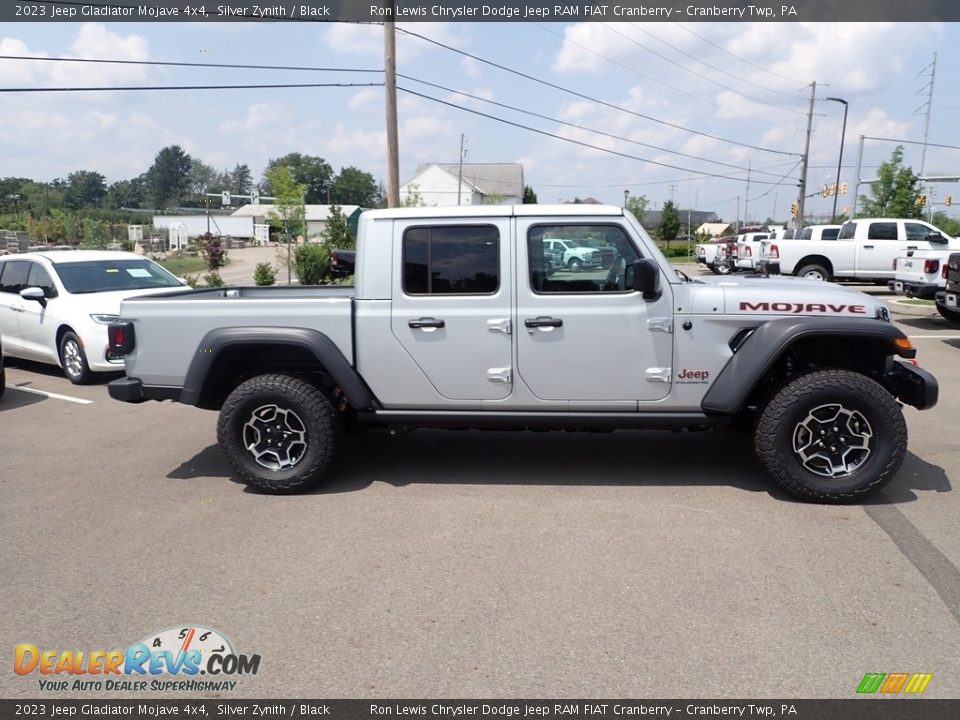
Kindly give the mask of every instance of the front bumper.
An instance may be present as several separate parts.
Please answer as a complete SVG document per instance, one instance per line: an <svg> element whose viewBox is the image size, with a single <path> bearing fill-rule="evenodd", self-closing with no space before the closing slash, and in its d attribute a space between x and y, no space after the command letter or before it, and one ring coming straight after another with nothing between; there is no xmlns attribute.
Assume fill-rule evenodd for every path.
<svg viewBox="0 0 960 720"><path fill-rule="evenodd" d="M926 299L934 299L940 289L938 284L896 280L889 280L887 284L889 290L897 294L913 298Z"/></svg>
<svg viewBox="0 0 960 720"><path fill-rule="evenodd" d="M935 406L938 400L939 387L936 378L929 372L917 366L899 361L894 361L891 368L885 375L886 385L901 402L921 410L929 409Z"/></svg>

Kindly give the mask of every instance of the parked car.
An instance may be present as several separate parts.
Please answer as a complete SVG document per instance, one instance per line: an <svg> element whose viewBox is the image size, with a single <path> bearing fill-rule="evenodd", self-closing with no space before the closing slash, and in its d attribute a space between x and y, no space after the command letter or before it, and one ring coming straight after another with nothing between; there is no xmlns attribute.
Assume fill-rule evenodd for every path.
<svg viewBox="0 0 960 720"><path fill-rule="evenodd" d="M6 355L60 366L71 383L80 384L90 381L93 373L122 370L124 358L109 351L107 340L107 325L118 317L121 299L128 297L184 288L185 284L158 264L133 252L80 251L68 252L43 252L8 255L0 258L0 338Z"/></svg>
<svg viewBox="0 0 960 720"><path fill-rule="evenodd" d="M715 274L726 275L736 269L737 247L737 236L722 236L705 243L696 244L696 262L705 265Z"/></svg>
<svg viewBox="0 0 960 720"><path fill-rule="evenodd" d="M935 295L937 309L941 316L953 324L960 324L960 253L954 253L949 256L947 267L947 280L944 290L938 291Z"/></svg>
<svg viewBox="0 0 960 720"><path fill-rule="evenodd" d="M546 251L560 252L560 264L567 269L574 272L584 269L600 269L603 265L603 254L599 249L591 247L577 240L567 239L543 238L543 244Z"/></svg>
<svg viewBox="0 0 960 720"><path fill-rule="evenodd" d="M3 350L2 340L0 340L0 396L4 395L5 387L5 368Z"/></svg>
<svg viewBox="0 0 960 720"><path fill-rule="evenodd" d="M356 251L352 250L335 248L331 250L330 263L330 270L333 275L339 277L346 277L354 274L355 268L355 261Z"/></svg>

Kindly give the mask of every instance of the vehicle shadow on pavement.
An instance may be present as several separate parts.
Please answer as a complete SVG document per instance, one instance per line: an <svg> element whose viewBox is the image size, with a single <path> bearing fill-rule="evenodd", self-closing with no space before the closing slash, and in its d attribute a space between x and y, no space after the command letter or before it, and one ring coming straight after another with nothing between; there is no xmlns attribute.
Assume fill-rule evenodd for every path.
<svg viewBox="0 0 960 720"><path fill-rule="evenodd" d="M921 330L949 330L957 328L934 312L931 316L899 316L894 319L895 324L907 326Z"/></svg>
<svg viewBox="0 0 960 720"><path fill-rule="evenodd" d="M754 492L765 492L782 500L789 497L767 480L752 454L749 437L741 433L687 433L620 431L611 433L527 432L421 430L394 437L382 430L348 437L340 460L334 468L329 482L314 490L314 494L353 492L381 481L399 488L411 484L489 484L493 485L622 486L727 485Z"/></svg>
<svg viewBox="0 0 960 720"><path fill-rule="evenodd" d="M221 477L228 478L232 476L232 471L218 445L211 445L184 462L165 476L169 479L186 480L207 477Z"/></svg>
<svg viewBox="0 0 960 720"><path fill-rule="evenodd" d="M863 504L877 505L888 504L900 504L917 501L918 497L915 491L931 491L941 493L952 491L952 484L944 469L923 460L911 452L907 452L903 464L898 473L888 485L880 492L866 499Z"/></svg>
<svg viewBox="0 0 960 720"><path fill-rule="evenodd" d="M35 404L39 402L45 401L49 398L25 392L17 392L17 385L7 385L6 391L0 400L0 412L11 410Z"/></svg>
<svg viewBox="0 0 960 720"><path fill-rule="evenodd" d="M646 486L728 486L751 492L764 492L777 501L800 502L777 487L755 460L749 435L742 433L687 433L618 431L613 433L517 432L421 430L394 436L383 430L368 430L360 434L344 436L342 448L326 482L304 494L315 495L358 492L380 482L399 488L409 485L459 485ZM899 473L883 492L866 501L875 504L901 504L918 500L917 491L949 492L953 488L944 470L908 453ZM167 474L167 479L182 480L223 477L241 485L217 445L209 446Z"/></svg>

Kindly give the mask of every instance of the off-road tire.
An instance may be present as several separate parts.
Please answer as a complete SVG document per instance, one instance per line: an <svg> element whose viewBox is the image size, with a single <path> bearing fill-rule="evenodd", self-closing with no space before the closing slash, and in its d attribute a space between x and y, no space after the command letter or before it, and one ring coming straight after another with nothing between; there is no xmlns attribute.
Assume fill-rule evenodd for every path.
<svg viewBox="0 0 960 720"><path fill-rule="evenodd" d="M567 263L567 267L569 271L574 272L579 272L582 268L582 261L575 257L570 259Z"/></svg>
<svg viewBox="0 0 960 720"><path fill-rule="evenodd" d="M340 419L326 395L314 385L299 377L281 374L266 374L249 379L232 391L221 408L217 428L218 443L239 478L252 489L271 494L292 494L310 489L321 483L333 460L340 439ZM260 427L269 421L263 420L264 414L278 418L276 422L284 428L302 426L302 431L293 433L297 439L284 448L288 459L294 458L289 467L269 468L257 461L257 451L262 443L249 448L244 437L261 436ZM261 454L260 460L270 463L271 457ZM274 457L280 464L280 455Z"/></svg>
<svg viewBox="0 0 960 720"><path fill-rule="evenodd" d="M794 273L795 275L802 278L809 277L822 280L828 282L832 280L830 273L821 264L811 263L804 266Z"/></svg>
<svg viewBox="0 0 960 720"><path fill-rule="evenodd" d="M86 358L82 343L77 335L72 331L66 331L60 341L59 353L62 369L70 382L77 385L81 385L89 383L93 377Z"/></svg>
<svg viewBox="0 0 960 720"><path fill-rule="evenodd" d="M812 372L793 379L774 395L761 411L754 442L758 460L776 482L788 493L803 500L824 503L842 503L855 501L880 489L892 479L902 464L907 446L907 428L899 405L886 389L869 377L847 370L825 370ZM803 437L814 411L822 413L822 408L835 406L866 421L866 434L870 437L860 439L870 451L858 466L835 477L827 477L812 471L804 463L801 453L795 450L795 440ZM859 449L847 453L855 460ZM834 441L847 439L834 436Z"/></svg>
<svg viewBox="0 0 960 720"><path fill-rule="evenodd" d="M950 309L938 303L937 304L937 310L942 317L951 323L960 325L960 311Z"/></svg>

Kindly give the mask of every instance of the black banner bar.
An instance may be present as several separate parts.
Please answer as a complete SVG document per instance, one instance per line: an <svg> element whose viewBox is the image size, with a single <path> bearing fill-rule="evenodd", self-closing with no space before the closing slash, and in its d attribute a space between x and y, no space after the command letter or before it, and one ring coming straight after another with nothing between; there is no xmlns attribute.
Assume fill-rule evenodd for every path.
<svg viewBox="0 0 960 720"><path fill-rule="evenodd" d="M881 22L960 22L960 3L955 0L782 0L775 2L736 0L659 0L624 0L620 2L560 2L545 0L297 0L265 0L259 3L248 0L219 0L215 2L179 0L94 0L90 2L67 0L0 0L0 21L111 22L243 21L298 22L381 22L388 19L405 22L592 22Z"/></svg>
<svg viewBox="0 0 960 720"><path fill-rule="evenodd" d="M411 700L207 699L188 700L66 699L0 700L0 719L74 718L80 720L127 717L132 718L171 717L208 719L252 717L307 719L362 720L426 717L432 720L543 720L639 720L647 718L754 718L782 718L790 720L937 720L960 717L960 700L904 699L872 696L847 700L569 700L543 699L521 700Z"/></svg>

